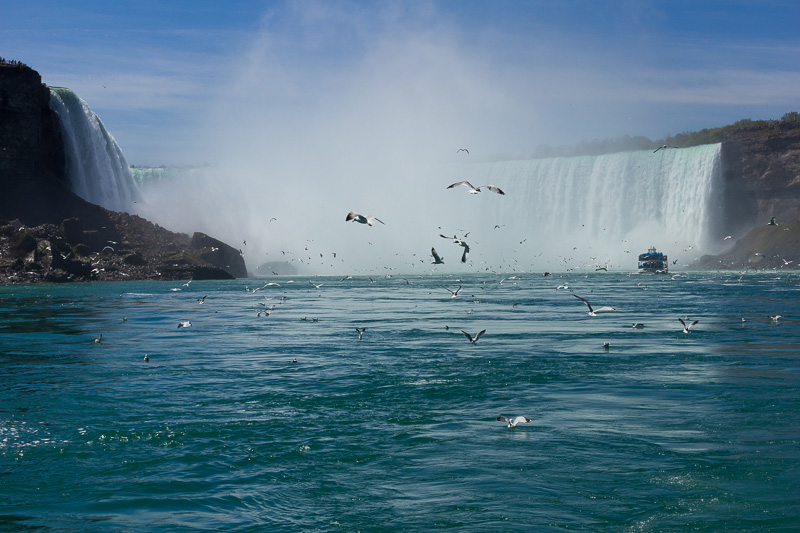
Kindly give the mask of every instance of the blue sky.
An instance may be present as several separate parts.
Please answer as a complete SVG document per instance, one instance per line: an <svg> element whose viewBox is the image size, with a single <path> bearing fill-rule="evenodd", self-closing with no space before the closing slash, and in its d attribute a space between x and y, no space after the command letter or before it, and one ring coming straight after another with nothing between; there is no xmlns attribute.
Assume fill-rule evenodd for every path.
<svg viewBox="0 0 800 533"><path fill-rule="evenodd" d="M39 72L47 85L71 87L98 113L133 165L199 164L273 150L288 158L318 153L356 155L366 150L389 158L426 149L448 151L464 146L485 157L528 157L539 145L559 145L626 134L659 138L669 134L728 124L742 118L776 118L800 108L800 3L793 1L461 1L399 2L255 1L18 1L4 0L0 6L0 56L24 62Z"/></svg>

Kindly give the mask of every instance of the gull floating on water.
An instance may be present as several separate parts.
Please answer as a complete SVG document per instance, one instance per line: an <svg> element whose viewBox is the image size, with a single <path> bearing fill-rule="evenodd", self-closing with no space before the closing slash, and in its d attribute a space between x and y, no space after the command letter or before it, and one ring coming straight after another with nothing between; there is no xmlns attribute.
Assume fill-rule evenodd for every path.
<svg viewBox="0 0 800 533"><path fill-rule="evenodd" d="M180 328L184 327L189 327L192 325L191 321L187 321L189 320L185 321L180 321L177 327Z"/></svg>
<svg viewBox="0 0 800 533"><path fill-rule="evenodd" d="M145 354L143 360L145 362L149 362L149 358L148 354Z"/></svg>
<svg viewBox="0 0 800 533"><path fill-rule="evenodd" d="M574 294L572 295L584 302L587 306L589 310L588 313L591 316L597 316L596 313L603 311L615 311L615 308L606 306L594 309L589 302L585 299L577 295Z"/></svg>
<svg viewBox="0 0 800 533"><path fill-rule="evenodd" d="M493 185L483 185L476 188L467 181L460 181L462 182L457 182L450 185L446 188L449 189L454 188L458 186L464 186L468 188L470 194L476 194L480 193L482 188L485 188L491 191L501 195L505 195L505 193L499 188Z"/></svg>
<svg viewBox="0 0 800 533"><path fill-rule="evenodd" d="M102 341L103 335L101 334L100 333L99 337L93 339L93 343L98 344L100 344Z"/></svg>
<svg viewBox="0 0 800 533"><path fill-rule="evenodd" d="M500 416L495 420L503 422L507 422L509 428L512 428L521 423L529 423L532 421L528 418L523 416L519 416L512 418L508 418L504 416Z"/></svg>
<svg viewBox="0 0 800 533"><path fill-rule="evenodd" d="M698 323L699 321L700 320L695 320L691 322L687 325L685 321L681 318L677 318L683 326L683 332L684 334L688 334L691 327Z"/></svg>
<svg viewBox="0 0 800 533"><path fill-rule="evenodd" d="M385 223L379 219L371 215L367 215L365 216L351 211L346 218L346 222L351 220L362 224L366 224L370 226L373 226L373 221L377 221L385 225Z"/></svg>
<svg viewBox="0 0 800 533"><path fill-rule="evenodd" d="M480 337L486 332L486 330L482 330L475 335L475 337L473 337L467 332L463 330L461 330L463 334L467 337L472 344L475 345Z"/></svg>

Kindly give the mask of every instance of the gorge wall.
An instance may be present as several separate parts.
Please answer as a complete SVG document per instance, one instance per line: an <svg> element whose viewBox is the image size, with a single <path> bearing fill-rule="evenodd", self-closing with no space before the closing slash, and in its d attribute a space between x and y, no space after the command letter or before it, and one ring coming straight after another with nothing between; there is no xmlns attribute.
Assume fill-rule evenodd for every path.
<svg viewBox="0 0 800 533"><path fill-rule="evenodd" d="M67 160L58 115L50 109L51 92L37 72L24 65L0 60L0 283L55 281L162 279L222 279L247 276L243 258L239 254L221 256L207 243L194 241L187 235L170 232L139 217L109 210L84 200L72 192L68 183ZM221 245L215 241L214 249Z"/></svg>

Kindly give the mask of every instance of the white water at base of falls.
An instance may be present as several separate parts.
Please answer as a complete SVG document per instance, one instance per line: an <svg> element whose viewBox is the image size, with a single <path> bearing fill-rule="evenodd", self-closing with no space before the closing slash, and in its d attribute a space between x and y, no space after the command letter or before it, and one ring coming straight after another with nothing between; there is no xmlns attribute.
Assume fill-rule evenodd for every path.
<svg viewBox="0 0 800 533"><path fill-rule="evenodd" d="M131 173L124 155L113 137L106 129L99 117L89 108L88 104L77 96L72 90L64 88L51 88L50 108L59 116L65 148L67 175L71 189L80 197L90 202L115 211L129 211L133 203L140 199L140 193Z"/></svg>
<svg viewBox="0 0 800 533"><path fill-rule="evenodd" d="M526 257L542 252L551 259L551 267L569 263L576 255L587 261L635 268L636 257L653 244L683 264L692 262L702 253L715 253L718 247L709 233L715 222L715 197L720 180L720 143L679 149L650 150L593 156L565 157L462 165L454 179L466 179L476 186L491 184L501 187L507 194L501 197L483 190L472 220L485 220L501 227L492 232L491 240L500 249L530 249Z"/></svg>
<svg viewBox="0 0 800 533"><path fill-rule="evenodd" d="M323 183L297 181L266 173L233 175L225 169L207 168L135 169L145 200L138 204L136 213L175 231L204 231L228 242L248 242L243 251L252 270L266 260L296 261L304 273L316 274L395 270L399 272L453 272L591 271L606 266L611 270L637 270L637 256L653 245L669 257L671 270L681 269L706 253L718 253L713 236L721 177L720 144L690 148L616 153L607 155L474 163L470 158L459 164L431 165L422 174L392 177L390 166L367 186L336 187L340 181L334 173ZM387 223L370 228L344 222L347 211L363 208ZM476 186L492 184L507 192L502 196L485 189L471 196L463 186L448 190L447 185L464 179ZM467 264L460 264L461 248L439 235L465 237L471 248ZM431 266L430 247L446 258L446 265Z"/></svg>

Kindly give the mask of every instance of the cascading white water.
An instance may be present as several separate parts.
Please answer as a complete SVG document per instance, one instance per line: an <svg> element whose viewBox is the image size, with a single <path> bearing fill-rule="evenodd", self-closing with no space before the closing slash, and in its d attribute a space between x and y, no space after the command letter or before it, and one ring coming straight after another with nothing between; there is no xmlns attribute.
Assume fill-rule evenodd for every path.
<svg viewBox="0 0 800 533"><path fill-rule="evenodd" d="M115 211L128 211L134 202L139 200L140 196L138 188L132 176L124 155L113 137L106 129L99 117L91 110L86 102L81 99L70 89L51 87L50 107L59 117L64 141L67 170L67 176L72 190L83 199Z"/></svg>
<svg viewBox="0 0 800 533"><path fill-rule="evenodd" d="M615 270L637 270L636 258L653 244L680 267L716 250L712 233L716 217L713 199L721 196L716 188L721 179L720 144L681 149L616 153L607 155L476 163L466 157L460 164L426 165L418 175L383 176L368 187L337 187L337 178L328 177L326 182L307 182L326 188L324 197L313 197L303 185L292 186L290 180L243 176L231 183L229 170L202 167L188 168L133 169L146 201L137 204L137 214L178 232L205 231L230 242L247 241L246 254L251 265L270 259L287 260L302 259L306 273L355 272L391 268L410 273L430 270L430 250L433 246L447 261L437 272L577 270L592 271L599 265ZM346 212L364 207L387 223L370 229L344 222ZM448 184L466 179L474 185L494 184L508 193L503 197L487 190L471 196L465 188L446 189ZM459 262L462 249L439 235L464 237L472 248L467 265ZM282 194L272 192L277 183L284 186ZM337 252L336 264L331 265L332 252Z"/></svg>
<svg viewBox="0 0 800 533"><path fill-rule="evenodd" d="M635 256L654 244L672 257L680 258L682 263L694 261L701 251L715 251L709 232L714 225L713 194L720 175L720 143L681 149L627 152L595 156L567 157L472 164L461 167L459 175L474 185L495 184L507 192L506 196L498 197L487 191L483 192L472 220L487 220L502 227L491 233L491 242L504 250L513 245L517 250L546 251L545 256L593 258L599 262L611 261L619 267L635 265ZM531 252L520 255L531 258Z"/></svg>

